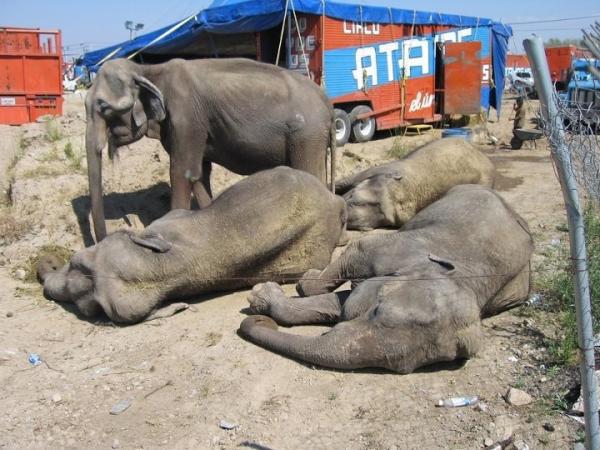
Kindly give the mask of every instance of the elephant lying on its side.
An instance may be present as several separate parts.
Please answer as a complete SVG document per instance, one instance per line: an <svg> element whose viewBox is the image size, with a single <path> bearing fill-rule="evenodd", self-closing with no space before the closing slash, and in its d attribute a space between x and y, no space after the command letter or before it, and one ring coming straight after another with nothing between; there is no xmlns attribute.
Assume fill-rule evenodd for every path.
<svg viewBox="0 0 600 450"><path fill-rule="evenodd" d="M336 183L336 193L343 196L347 204L348 212L348 229L366 230L381 227L400 227L409 220L419 211L441 197L452 187L462 184L480 184L491 188L493 182L495 170L491 161L471 144L460 138L444 138L427 144L419 148L401 160L377 166L343 179Z"/></svg>
<svg viewBox="0 0 600 450"><path fill-rule="evenodd" d="M403 373L408 373L428 364L470 357L475 354L481 345L481 319L518 305L529 295L529 262L533 249L533 242L525 222L491 189L476 185L463 185L451 189L447 195L419 213L399 231L368 236L352 243L339 258L322 271L310 270L298 284L298 291L307 298L287 298L276 282L256 285L249 298L252 311L257 314L268 314L274 319L260 315L251 316L242 321L240 333L254 343L287 356L326 367L345 369L380 367ZM278 331L276 322L285 325L340 322L328 332L316 337L298 336ZM343 283L345 278L360 283L350 292L329 293Z"/></svg>
<svg viewBox="0 0 600 450"><path fill-rule="evenodd" d="M167 313L156 311L166 302L193 297L210 291L227 290L250 286L258 279L296 280L311 267L326 267L345 225L345 206L343 200L332 194L315 176L283 166L250 176L223 192L210 207L199 211L176 210L155 221L139 233L118 230L96 245L76 253L62 269L55 270L51 259L42 260L37 273L43 281L45 294L54 300L74 303L85 316L93 316L102 309L114 322L129 324Z"/></svg>

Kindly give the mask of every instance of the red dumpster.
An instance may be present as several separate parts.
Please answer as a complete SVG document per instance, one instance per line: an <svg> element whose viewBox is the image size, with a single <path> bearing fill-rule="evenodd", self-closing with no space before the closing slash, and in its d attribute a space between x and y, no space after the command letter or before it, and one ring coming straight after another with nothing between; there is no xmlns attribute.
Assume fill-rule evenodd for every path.
<svg viewBox="0 0 600 450"><path fill-rule="evenodd" d="M576 58L580 58L591 57L591 53L585 49L579 48L573 45L550 47L545 48L545 52L551 75L552 82L557 84L557 90L564 90L569 80L572 61Z"/></svg>
<svg viewBox="0 0 600 450"><path fill-rule="evenodd" d="M5 27L0 27L0 124L7 124L16 125L34 121L40 116L48 114L61 116L63 103L61 34L59 30L47 30Z"/></svg>

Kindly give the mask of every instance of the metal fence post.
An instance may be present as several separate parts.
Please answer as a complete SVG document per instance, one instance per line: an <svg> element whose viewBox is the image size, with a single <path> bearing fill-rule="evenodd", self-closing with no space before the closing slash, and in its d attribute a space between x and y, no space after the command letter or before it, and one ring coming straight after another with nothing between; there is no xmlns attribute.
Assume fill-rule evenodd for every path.
<svg viewBox="0 0 600 450"><path fill-rule="evenodd" d="M584 220L570 154L565 142L562 120L558 110L556 94L551 79L542 41L539 37L532 37L523 41L532 69L540 101L542 115L548 127L552 156L557 168L566 209L569 227L570 253L574 271L575 293L575 305L577 319L581 384L584 409L586 448L595 450L600 449L600 429L597 400L597 388L595 372L594 343L586 246Z"/></svg>

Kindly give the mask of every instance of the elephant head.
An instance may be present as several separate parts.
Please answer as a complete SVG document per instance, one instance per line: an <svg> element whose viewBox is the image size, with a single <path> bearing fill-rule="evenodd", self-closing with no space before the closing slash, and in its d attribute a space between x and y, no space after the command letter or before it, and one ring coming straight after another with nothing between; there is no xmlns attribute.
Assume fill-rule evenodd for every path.
<svg viewBox="0 0 600 450"><path fill-rule="evenodd" d="M88 175L94 227L97 241L103 239L106 235L102 197L102 151L107 142L109 155L112 159L118 147L135 142L144 136L159 137L151 133L166 116L165 106L162 93L150 80L143 76L144 67L124 59L106 62L100 70L86 98L85 104L87 121L86 136L86 148L88 167Z"/></svg>
<svg viewBox="0 0 600 450"><path fill-rule="evenodd" d="M403 193L395 185L401 183L403 177L395 172L373 176L362 181L343 195L347 205L348 215L347 225L349 229L369 230L383 226L393 226L395 222L395 210L399 207L397 203L402 203L402 199L397 197Z"/></svg>
<svg viewBox="0 0 600 450"><path fill-rule="evenodd" d="M74 254L65 265L54 255L45 255L40 258L37 268L38 279L43 284L45 296L58 302L74 304L83 317L91 318L104 311L111 320L120 323L133 323L144 319L160 301L160 295L157 290L151 288L154 275L152 270L161 265L168 265L169 252L173 244L160 234L147 229L137 234L121 230L112 234L98 244L84 249ZM143 282L144 290L131 287Z"/></svg>

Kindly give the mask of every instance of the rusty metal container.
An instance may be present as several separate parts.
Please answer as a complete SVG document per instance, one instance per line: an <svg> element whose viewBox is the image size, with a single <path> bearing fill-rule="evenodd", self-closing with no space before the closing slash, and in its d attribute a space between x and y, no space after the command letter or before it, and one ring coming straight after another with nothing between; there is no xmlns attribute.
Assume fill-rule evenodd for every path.
<svg viewBox="0 0 600 450"><path fill-rule="evenodd" d="M57 30L48 30L4 27L0 27L0 124L17 125L34 121L42 115L61 115L63 103L62 70L62 51L61 32Z"/></svg>
<svg viewBox="0 0 600 450"><path fill-rule="evenodd" d="M585 49L579 48L573 45L550 47L545 48L545 52L551 76L552 83L563 83L565 88L568 81L569 73L573 59L580 58L591 57L591 53Z"/></svg>

